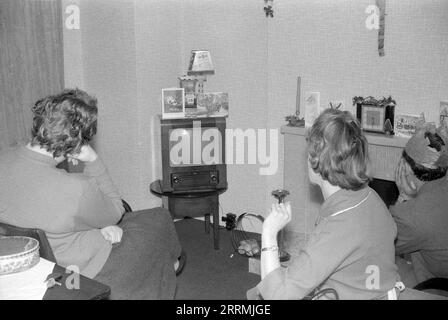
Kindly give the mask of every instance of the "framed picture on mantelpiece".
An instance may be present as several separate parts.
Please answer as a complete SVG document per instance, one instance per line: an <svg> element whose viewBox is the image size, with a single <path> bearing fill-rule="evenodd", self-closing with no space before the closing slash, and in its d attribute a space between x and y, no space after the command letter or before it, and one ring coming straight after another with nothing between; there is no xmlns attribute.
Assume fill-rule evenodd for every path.
<svg viewBox="0 0 448 320"><path fill-rule="evenodd" d="M395 107L396 103L390 95L388 98L384 98L378 100L370 96L366 98L355 96L353 99L353 105L356 105L356 116L360 123L363 130L368 132L372 132L390 135L394 135L395 113Z"/></svg>
<svg viewBox="0 0 448 320"><path fill-rule="evenodd" d="M366 131L374 132L383 133L385 132L384 128L385 118L385 109L383 106L369 105L361 105L361 128Z"/></svg>
<svg viewBox="0 0 448 320"><path fill-rule="evenodd" d="M162 90L162 119L166 119L183 118L185 117L185 93L184 88L167 88Z"/></svg>

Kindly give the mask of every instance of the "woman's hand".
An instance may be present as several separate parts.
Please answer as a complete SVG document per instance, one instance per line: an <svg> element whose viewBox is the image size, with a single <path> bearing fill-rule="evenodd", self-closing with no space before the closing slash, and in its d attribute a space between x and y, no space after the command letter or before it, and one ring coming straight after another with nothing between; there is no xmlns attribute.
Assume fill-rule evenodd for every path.
<svg viewBox="0 0 448 320"><path fill-rule="evenodd" d="M277 247L277 250L268 250L261 253L261 278L264 279L267 274L280 267L277 237L278 232L286 226L291 220L291 207L289 201L285 204L282 203L278 204L273 204L270 213L263 223L262 240L262 248L273 248Z"/></svg>
<svg viewBox="0 0 448 320"><path fill-rule="evenodd" d="M92 162L96 160L98 156L94 149L89 145L83 145L79 153L67 155L68 159L75 165L77 165L78 161L88 162Z"/></svg>
<svg viewBox="0 0 448 320"><path fill-rule="evenodd" d="M117 243L121 242L122 234L123 236L123 231L120 227L116 226L110 226L100 229L101 233L105 239L106 240L111 242L111 244Z"/></svg>
<svg viewBox="0 0 448 320"><path fill-rule="evenodd" d="M272 204L271 212L268 216L264 221L263 226L263 234L276 237L277 233L287 225L291 220L291 209L290 202L285 203L287 204L282 203L278 204Z"/></svg>
<svg viewBox="0 0 448 320"><path fill-rule="evenodd" d="M399 190L400 196L405 199L409 199L416 196L418 190L414 182L409 179L412 174L412 170L407 162L402 158L401 158L399 163L395 172L395 181L397 186Z"/></svg>

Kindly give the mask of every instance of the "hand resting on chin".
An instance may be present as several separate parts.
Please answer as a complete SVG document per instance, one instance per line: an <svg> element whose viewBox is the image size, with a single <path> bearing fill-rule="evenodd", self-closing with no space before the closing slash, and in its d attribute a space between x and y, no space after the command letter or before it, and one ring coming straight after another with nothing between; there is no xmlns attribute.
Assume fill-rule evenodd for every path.
<svg viewBox="0 0 448 320"><path fill-rule="evenodd" d="M80 150L80 152L76 154L72 154L68 155L68 160L72 162L74 165L78 165L78 161L88 162L92 162L96 160L98 156L95 150L89 145L83 145Z"/></svg>

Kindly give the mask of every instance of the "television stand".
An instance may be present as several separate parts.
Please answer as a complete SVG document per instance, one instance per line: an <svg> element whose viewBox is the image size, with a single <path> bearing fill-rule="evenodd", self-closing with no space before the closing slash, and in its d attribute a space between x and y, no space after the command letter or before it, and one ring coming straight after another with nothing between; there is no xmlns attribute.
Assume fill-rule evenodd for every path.
<svg viewBox="0 0 448 320"><path fill-rule="evenodd" d="M210 234L210 214L213 218L214 249L219 251L219 195L227 190L227 188L201 191L198 190L169 192L162 190L163 182L160 180L156 180L150 184L150 192L159 197L168 197L168 208L173 218L197 217L201 216L205 216L205 232Z"/></svg>

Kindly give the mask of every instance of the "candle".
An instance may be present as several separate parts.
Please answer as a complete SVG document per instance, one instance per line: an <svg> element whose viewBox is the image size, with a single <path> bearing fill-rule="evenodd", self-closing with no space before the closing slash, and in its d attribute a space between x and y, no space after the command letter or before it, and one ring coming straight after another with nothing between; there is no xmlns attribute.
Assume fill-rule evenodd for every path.
<svg viewBox="0 0 448 320"><path fill-rule="evenodd" d="M301 86L301 77L298 77L297 80L297 88L296 105L296 115L298 116L300 113L300 104Z"/></svg>

